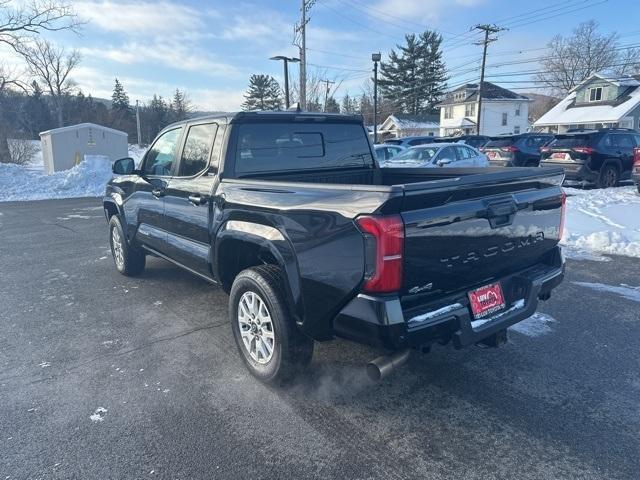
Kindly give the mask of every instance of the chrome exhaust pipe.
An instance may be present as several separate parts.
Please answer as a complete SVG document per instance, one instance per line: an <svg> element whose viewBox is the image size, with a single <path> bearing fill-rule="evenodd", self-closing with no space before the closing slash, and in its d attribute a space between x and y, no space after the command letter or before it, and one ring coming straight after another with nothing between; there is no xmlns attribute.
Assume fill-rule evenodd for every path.
<svg viewBox="0 0 640 480"><path fill-rule="evenodd" d="M403 365L409 359L410 349L406 349L394 353L390 355L381 356L373 360L366 365L367 376L373 381L378 382L390 375L395 369Z"/></svg>

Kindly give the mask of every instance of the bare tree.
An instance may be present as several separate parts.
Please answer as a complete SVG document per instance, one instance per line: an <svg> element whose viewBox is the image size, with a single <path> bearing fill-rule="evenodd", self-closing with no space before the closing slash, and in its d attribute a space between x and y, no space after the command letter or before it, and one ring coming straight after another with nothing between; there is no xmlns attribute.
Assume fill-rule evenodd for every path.
<svg viewBox="0 0 640 480"><path fill-rule="evenodd" d="M59 0L33 0L26 2L16 2L12 0L0 0L0 45L6 45L18 52L33 36L47 31L74 30L80 26L77 20L70 4ZM0 99L0 162L10 161L10 151L7 139L9 131L6 124L1 98ZM9 75L9 71L0 68L0 97L8 89L20 86L16 78Z"/></svg>
<svg viewBox="0 0 640 480"><path fill-rule="evenodd" d="M572 36L566 37L557 34L547 45L550 54L541 61L543 73L538 75L538 80L549 87L556 94L565 95L575 86L593 74L604 70L611 71L615 75L630 73L637 66L640 59L640 49L626 49L619 46L617 33L603 34L598 33L598 23L592 20L581 24L573 30Z"/></svg>
<svg viewBox="0 0 640 480"><path fill-rule="evenodd" d="M69 75L80 61L80 53L75 49L67 53L64 48L57 48L47 40L35 39L32 45L20 48L20 52L27 63L29 73L41 81L48 92L56 109L58 127L63 127L63 114L64 98L72 89L73 83L69 81Z"/></svg>

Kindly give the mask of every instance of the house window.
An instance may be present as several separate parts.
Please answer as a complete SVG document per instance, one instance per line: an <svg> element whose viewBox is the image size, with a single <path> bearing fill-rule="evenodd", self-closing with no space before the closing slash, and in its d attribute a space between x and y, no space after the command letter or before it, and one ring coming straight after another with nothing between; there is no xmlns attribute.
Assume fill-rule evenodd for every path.
<svg viewBox="0 0 640 480"><path fill-rule="evenodd" d="M516 104L515 115L516 116L520 116L521 106L519 103L517 106Z"/></svg>
<svg viewBox="0 0 640 480"><path fill-rule="evenodd" d="M465 93L463 92L459 92L454 94L454 99L455 101L459 101L464 100L465 96Z"/></svg>
<svg viewBox="0 0 640 480"><path fill-rule="evenodd" d="M507 125L508 115L507 113L502 113L502 126L506 126Z"/></svg>
<svg viewBox="0 0 640 480"><path fill-rule="evenodd" d="M465 116L470 117L475 116L475 103L465 104Z"/></svg>
<svg viewBox="0 0 640 480"><path fill-rule="evenodd" d="M514 126L513 133L516 134L520 134L520 126Z"/></svg>
<svg viewBox="0 0 640 480"><path fill-rule="evenodd" d="M444 118L446 119L450 119L452 118L453 108L452 106L446 106L444 109Z"/></svg>
<svg viewBox="0 0 640 480"><path fill-rule="evenodd" d="M602 100L602 87L597 87L593 88L589 88L589 101L591 102L598 101Z"/></svg>

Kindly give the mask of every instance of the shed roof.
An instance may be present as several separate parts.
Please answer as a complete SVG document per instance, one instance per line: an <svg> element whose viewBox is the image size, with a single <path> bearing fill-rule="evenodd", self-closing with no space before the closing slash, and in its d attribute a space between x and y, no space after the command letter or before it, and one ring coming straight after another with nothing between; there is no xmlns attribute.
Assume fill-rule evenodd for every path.
<svg viewBox="0 0 640 480"><path fill-rule="evenodd" d="M40 132L40 135L62 133L60 132L70 131L82 128L92 128L98 130L104 131L108 131L111 133L127 136L127 133L101 125L92 123L81 123L75 125L67 126Z"/></svg>

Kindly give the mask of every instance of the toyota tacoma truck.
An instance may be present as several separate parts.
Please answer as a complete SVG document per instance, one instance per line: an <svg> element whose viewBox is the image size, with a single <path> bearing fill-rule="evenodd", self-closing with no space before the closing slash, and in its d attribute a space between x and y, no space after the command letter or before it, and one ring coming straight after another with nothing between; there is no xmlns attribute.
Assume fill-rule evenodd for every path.
<svg viewBox="0 0 640 480"><path fill-rule="evenodd" d="M290 379L311 361L315 341L326 341L338 337L387 350L366 368L372 377L381 378L404 361L412 348L427 350L433 343L451 343L457 348L475 344L496 346L506 340L506 328L534 314L539 300L546 300L564 276L564 262L558 244L562 234L564 214L563 169L555 168L380 169L361 117L297 112L247 112L187 120L164 128L147 151L138 167L130 157L114 162L115 175L106 187L104 210L109 226L110 244L117 270L124 275L141 275L147 256L161 257L218 286L229 294L229 319L238 350L249 371L262 381L276 384Z"/></svg>

